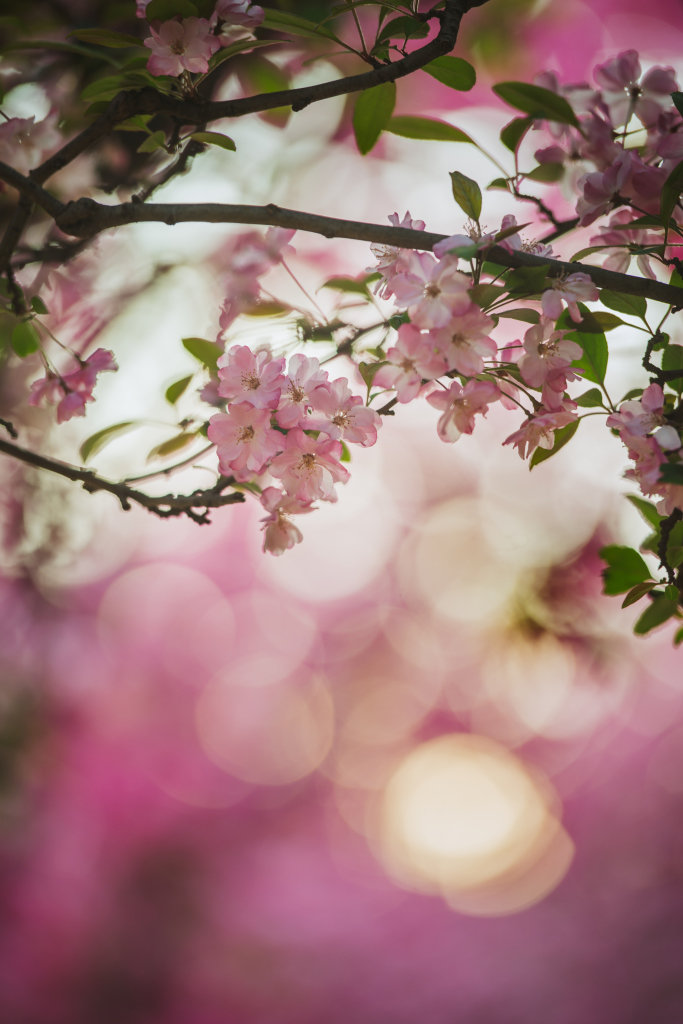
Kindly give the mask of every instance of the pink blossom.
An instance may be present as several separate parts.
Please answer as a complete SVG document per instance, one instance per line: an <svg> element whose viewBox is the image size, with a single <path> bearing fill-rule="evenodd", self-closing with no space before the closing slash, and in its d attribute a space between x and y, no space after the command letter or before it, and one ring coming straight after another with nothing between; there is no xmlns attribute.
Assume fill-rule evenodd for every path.
<svg viewBox="0 0 683 1024"><path fill-rule="evenodd" d="M79 369L63 375L48 371L45 377L33 382L30 389L29 404L34 406L42 403L57 404L57 419L59 423L65 422L75 416L85 415L86 402L94 401L93 391L99 372L116 371L118 367L110 350L99 348L84 360L78 357Z"/></svg>
<svg viewBox="0 0 683 1024"><path fill-rule="evenodd" d="M669 106L671 93L679 89L673 68L654 67L644 75L640 83L641 67L636 50L628 50L593 70L595 79L604 91L602 99L614 124L619 125L626 124L634 112L645 126L650 125L656 121L663 107Z"/></svg>
<svg viewBox="0 0 683 1024"><path fill-rule="evenodd" d="M494 326L493 320L483 312L465 293L462 302L455 302L452 319L446 326L432 332L432 337L437 349L444 357L448 370L454 370L466 376L474 376L484 369L484 358L495 358L497 351L496 342L487 334Z"/></svg>
<svg viewBox="0 0 683 1024"><path fill-rule="evenodd" d="M604 171L597 171L586 175L579 179L578 185L583 193L577 203L576 209L579 216L579 223L583 226L587 226L612 207L620 197L620 190L629 176L633 159L633 154L622 150L615 158L613 163Z"/></svg>
<svg viewBox="0 0 683 1024"><path fill-rule="evenodd" d="M270 469L272 475L281 480L288 495L304 503L310 503L318 499L334 502L338 499L334 489L334 482L346 482L349 478L349 473L339 461L342 451L341 442L321 435L316 439L297 428L288 432L285 439L284 451L273 459Z"/></svg>
<svg viewBox="0 0 683 1024"><path fill-rule="evenodd" d="M607 246L607 257L602 265L608 269L626 274L631 263L632 255L628 248L629 244L644 246L660 245L662 241L662 233L637 227L631 229L627 227L633 219L633 212L623 208L612 215L607 226L602 228L599 233L590 238L590 245ZM654 280L656 276L651 264L651 258L646 254L639 254L637 258L638 267L644 275Z"/></svg>
<svg viewBox="0 0 683 1024"><path fill-rule="evenodd" d="M42 162L46 156L59 147L63 140L56 123L56 118L51 115L37 123L34 117L23 118L12 117L0 123L0 160L10 164L15 169L25 175Z"/></svg>
<svg viewBox="0 0 683 1024"><path fill-rule="evenodd" d="M233 403L247 402L257 408L274 410L278 404L284 383L283 373L285 365L285 358L273 359L269 351L262 349L254 353L248 346L237 346L229 349L218 361L219 386L218 391L222 397Z"/></svg>
<svg viewBox="0 0 683 1024"><path fill-rule="evenodd" d="M471 285L471 278L457 270L457 257L446 256L437 261L429 253L419 253L417 262L413 263L407 273L398 275L393 279L392 287L398 303L407 306L411 319L416 325L425 329L445 326L452 317L457 303L468 301L467 290Z"/></svg>
<svg viewBox="0 0 683 1024"><path fill-rule="evenodd" d="M260 297L261 290L258 278L262 276L285 256L293 255L295 251L289 243L296 231L279 228L269 228L264 237L258 232L245 232L235 236L221 249L218 258L228 264L228 276L225 283L226 297L222 305L219 323L219 337L223 338L231 325L241 314L255 305Z"/></svg>
<svg viewBox="0 0 683 1024"><path fill-rule="evenodd" d="M147 62L147 69L154 75L164 75L179 76L184 71L195 73L206 73L209 68L208 60L222 45L212 31L208 20L203 18L190 17L162 22L157 28L150 26L151 38L144 39L144 45L153 52Z"/></svg>
<svg viewBox="0 0 683 1024"><path fill-rule="evenodd" d="M582 350L577 343L565 338L565 332L555 330L553 321L543 318L538 324L534 325L525 333L523 345L525 353L518 363L521 374L525 382L533 387L541 387L551 373L556 374L558 370L567 379L576 379L570 368L571 362L581 356Z"/></svg>
<svg viewBox="0 0 683 1024"><path fill-rule="evenodd" d="M466 383L464 388L455 380L447 391L438 390L427 396L427 401L436 408L442 410L442 415L439 419L437 429L439 437L445 442L454 443L463 433L472 434L474 427L474 418L477 413L485 416L489 405L500 398L500 391L492 382L472 380Z"/></svg>
<svg viewBox="0 0 683 1024"><path fill-rule="evenodd" d="M370 249L377 262L375 267L366 268L366 272L379 271L386 280L398 272L400 262L409 251L394 246L377 243L371 243ZM421 231L425 229L425 222L417 219L412 219L409 210L400 221L397 212L390 214L388 218L392 226Z"/></svg>
<svg viewBox="0 0 683 1024"><path fill-rule="evenodd" d="M261 7L251 3L251 0L217 0L210 22L213 28L218 28L221 33L232 38L231 32L234 27L251 30L263 22L264 12Z"/></svg>
<svg viewBox="0 0 683 1024"><path fill-rule="evenodd" d="M553 280L551 289L544 291L541 302L544 315L555 320L562 314L563 302L567 304L570 317L575 323L579 323L582 318L578 305L578 301L597 301L599 297L598 290L587 273L577 272L566 277Z"/></svg>
<svg viewBox="0 0 683 1024"><path fill-rule="evenodd" d="M640 400L628 400L622 403L618 412L607 417L606 425L618 431L623 441L629 448L635 447L638 439L642 438L665 423L663 414L664 398L663 391L660 385L656 383L652 383L644 390Z"/></svg>
<svg viewBox="0 0 683 1024"><path fill-rule="evenodd" d="M552 246L541 242L535 241L529 242L523 241L519 233L516 232L507 236L496 243L509 252L520 251L525 251L537 255L546 257L552 255ZM501 232L515 227L517 223L515 216L507 214L503 217L501 223Z"/></svg>
<svg viewBox="0 0 683 1024"><path fill-rule="evenodd" d="M432 380L446 372L447 366L444 358L436 349L434 340L431 334L423 334L412 324L404 324L399 328L396 345L387 350L387 364L379 369L374 378L374 384L383 388L395 388L399 403L406 403L414 399L420 391L423 380Z"/></svg>
<svg viewBox="0 0 683 1024"><path fill-rule="evenodd" d="M218 413L210 419L208 429L209 440L216 445L220 471L227 476L233 475L239 480L244 481L263 472L270 460L284 448L284 436L271 426L270 412L266 409L257 408L247 402L229 406L227 413Z"/></svg>
<svg viewBox="0 0 683 1024"><path fill-rule="evenodd" d="M312 511L314 506L302 503L295 498L287 495L275 487L271 486L263 490L260 499L262 506L270 514L261 520L264 535L263 552L267 551L277 556L292 548L303 539L302 532L291 522L290 515L295 514L304 514Z"/></svg>
<svg viewBox="0 0 683 1024"><path fill-rule="evenodd" d="M542 408L537 413L528 417L523 426L504 440L503 445L511 444L515 447L522 459L530 456L537 447L552 449L555 439L554 434L555 430L576 420L576 404L566 399L561 409L551 411L547 411Z"/></svg>
<svg viewBox="0 0 683 1024"><path fill-rule="evenodd" d="M375 411L365 406L361 397L352 394L345 378L340 378L318 387L312 395L314 412L309 422L312 429L323 431L331 438L359 444L364 447L372 446L377 441L377 432L381 424L381 419Z"/></svg>
<svg viewBox="0 0 683 1024"><path fill-rule="evenodd" d="M328 373L320 367L319 359L298 353L289 358L288 373L285 378L276 415L277 421L280 426L287 429L306 426L311 405L311 397L314 390L328 381Z"/></svg>

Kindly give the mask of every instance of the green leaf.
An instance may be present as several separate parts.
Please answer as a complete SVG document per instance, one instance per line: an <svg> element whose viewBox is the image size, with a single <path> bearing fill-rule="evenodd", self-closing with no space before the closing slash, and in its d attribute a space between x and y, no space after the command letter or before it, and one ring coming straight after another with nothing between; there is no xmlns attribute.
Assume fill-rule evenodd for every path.
<svg viewBox="0 0 683 1024"><path fill-rule="evenodd" d="M182 343L184 347L191 355L208 368L212 376L217 376L217 362L219 358L223 353L223 348L215 343L204 339L194 337L182 338Z"/></svg>
<svg viewBox="0 0 683 1024"><path fill-rule="evenodd" d="M485 309L499 297L506 292L506 288L502 286L489 283L484 283L475 285L468 289L468 293L472 299L480 308Z"/></svg>
<svg viewBox="0 0 683 1024"><path fill-rule="evenodd" d="M372 386L375 376L381 367L387 364L385 360L371 363L361 361L358 365L359 371L369 391Z"/></svg>
<svg viewBox="0 0 683 1024"><path fill-rule="evenodd" d="M496 316L504 318L509 318L531 324L537 324L540 320L540 313L534 309L520 307L511 310L497 311Z"/></svg>
<svg viewBox="0 0 683 1024"><path fill-rule="evenodd" d="M597 388L591 388L575 399L576 403L581 407L587 408L600 407L604 405L602 392Z"/></svg>
<svg viewBox="0 0 683 1024"><path fill-rule="evenodd" d="M547 287L547 272L545 267L526 267L516 268L506 275L506 285L511 296L529 296L538 294Z"/></svg>
<svg viewBox="0 0 683 1024"><path fill-rule="evenodd" d="M548 162L537 166L523 176L528 180L543 183L553 183L558 181L564 176L565 170L563 165L559 163Z"/></svg>
<svg viewBox="0 0 683 1024"><path fill-rule="evenodd" d="M473 220L478 222L481 213L482 203L482 194L477 182L458 171L450 172L453 197L462 210Z"/></svg>
<svg viewBox="0 0 683 1024"><path fill-rule="evenodd" d="M394 109L396 97L396 86L394 82L386 82L367 90L359 94L355 104L353 116L353 124L356 141L360 153L365 155L373 148L380 135L389 123Z"/></svg>
<svg viewBox="0 0 683 1024"><path fill-rule="evenodd" d="M637 296L614 292L603 288L600 293L600 301L610 309L616 312L637 317L641 319L646 315L647 305L645 298Z"/></svg>
<svg viewBox="0 0 683 1024"><path fill-rule="evenodd" d="M571 364L574 368L583 370L584 379L603 385L608 361L608 346L604 334L599 333L573 331L566 336L579 344L583 352L582 356Z"/></svg>
<svg viewBox="0 0 683 1024"><path fill-rule="evenodd" d="M380 44L393 38L401 38L405 39L416 38L423 38L429 34L429 27L427 23L408 16L399 16L384 25L377 38L377 43Z"/></svg>
<svg viewBox="0 0 683 1024"><path fill-rule="evenodd" d="M187 388L193 378L192 373L180 379L169 385L165 392L165 398L171 405L175 404Z"/></svg>
<svg viewBox="0 0 683 1024"><path fill-rule="evenodd" d="M655 581L649 580L637 584L631 588L622 602L621 607L625 608L634 603L653 590L656 585Z"/></svg>
<svg viewBox="0 0 683 1024"><path fill-rule="evenodd" d="M677 91L671 94L671 98L679 113L683 118L683 92Z"/></svg>
<svg viewBox="0 0 683 1024"><path fill-rule="evenodd" d="M385 130L393 134L411 139L445 141L475 144L466 133L444 121L435 119L412 116L399 116L390 118Z"/></svg>
<svg viewBox="0 0 683 1024"><path fill-rule="evenodd" d="M665 622L677 614L677 602L672 601L663 594L658 593L652 596L652 601L650 605L640 617L637 621L634 627L634 632L638 635L644 635Z"/></svg>
<svg viewBox="0 0 683 1024"><path fill-rule="evenodd" d="M674 344L668 344L664 349L662 355L662 367L668 374L680 370L680 376L668 378L668 383L673 386L674 380L679 380L683 379L683 346ZM676 390L680 390L680 386Z"/></svg>
<svg viewBox="0 0 683 1024"><path fill-rule="evenodd" d="M87 103L99 100L108 100L112 98L125 88L123 76L120 75L116 76L106 76L91 83L83 89L80 95L82 100Z"/></svg>
<svg viewBox="0 0 683 1024"><path fill-rule="evenodd" d="M236 151L236 145L233 139L220 133L209 131L199 131L191 133L190 138L204 144L217 146L225 150Z"/></svg>
<svg viewBox="0 0 683 1024"><path fill-rule="evenodd" d="M45 303L40 296L35 296L31 297L30 305L32 310L36 313L40 315L44 315L48 314L48 309Z"/></svg>
<svg viewBox="0 0 683 1024"><path fill-rule="evenodd" d="M665 462L659 466L659 482L669 484L673 484L678 486L683 485L683 463L671 463Z"/></svg>
<svg viewBox="0 0 683 1024"><path fill-rule="evenodd" d="M501 130L500 135L501 142L512 152L515 153L521 140L530 127L534 120L529 117L517 117L510 122Z"/></svg>
<svg viewBox="0 0 683 1024"><path fill-rule="evenodd" d="M600 557L608 564L602 571L604 594L611 595L626 593L637 584L651 579L651 571L639 553L630 547L618 545L608 545L599 550Z"/></svg>
<svg viewBox="0 0 683 1024"><path fill-rule="evenodd" d="M659 530L662 517L653 504L636 495L628 494L626 497L640 513L649 524Z"/></svg>
<svg viewBox="0 0 683 1024"><path fill-rule="evenodd" d="M539 118L578 127L578 121L575 114L567 100L555 93L539 86L521 82L504 82L493 86L493 92L511 106L522 111L535 119Z"/></svg>
<svg viewBox="0 0 683 1024"><path fill-rule="evenodd" d="M509 192L509 179L500 177L494 179L487 185L487 189L502 189Z"/></svg>
<svg viewBox="0 0 683 1024"><path fill-rule="evenodd" d="M340 457L340 462L351 462L351 455L350 451L348 447L344 441L341 442L342 447L342 451Z"/></svg>
<svg viewBox="0 0 683 1024"><path fill-rule="evenodd" d="M149 23L156 20L165 21L178 17L186 18L187 17L198 16L198 10L195 4L188 0L151 0L145 11L145 18Z"/></svg>
<svg viewBox="0 0 683 1024"><path fill-rule="evenodd" d="M27 321L22 321L13 328L11 336L11 346L17 356L23 358L37 351L40 347L39 335L31 322Z"/></svg>
<svg viewBox="0 0 683 1024"><path fill-rule="evenodd" d="M242 315L254 317L266 317L281 316L291 312L291 307L283 304L275 300L259 300L242 310Z"/></svg>
<svg viewBox="0 0 683 1024"><path fill-rule="evenodd" d="M569 442L576 432L579 426L580 421L578 419L556 430L554 434L554 442L552 448L548 449L537 447L530 460L529 467L531 469L550 458L558 452Z"/></svg>
<svg viewBox="0 0 683 1024"><path fill-rule="evenodd" d="M69 33L72 37L84 42L109 48L129 48L134 46L138 47L142 45L142 41L133 35L97 28L75 30Z"/></svg>
<svg viewBox="0 0 683 1024"><path fill-rule="evenodd" d="M358 294L368 297L370 293L365 279L339 276L331 278L320 286L322 288L327 288L345 293Z"/></svg>
<svg viewBox="0 0 683 1024"><path fill-rule="evenodd" d="M125 421L105 428L98 431L85 440L80 447L79 451L82 462L87 462L91 456L95 455L107 445L112 440L118 436L131 430L138 426L138 421Z"/></svg>
<svg viewBox="0 0 683 1024"><path fill-rule="evenodd" d="M159 149L166 149L166 133L160 129L151 133L137 148L137 153L144 153L153 152Z"/></svg>
<svg viewBox="0 0 683 1024"><path fill-rule="evenodd" d="M332 31L305 18L285 12L267 9L262 23L263 27L286 33L290 35L297 35L307 38L318 38L323 37L337 40L337 36Z"/></svg>
<svg viewBox="0 0 683 1024"><path fill-rule="evenodd" d="M597 323L602 332L610 331L619 326L624 325L624 321L620 318L611 313L600 311L590 311L590 315L593 321Z"/></svg>
<svg viewBox="0 0 683 1024"><path fill-rule="evenodd" d="M196 433L190 433L182 432L151 449L146 458L148 462L156 458L162 458L173 454L187 447L196 437Z"/></svg>
<svg viewBox="0 0 683 1024"><path fill-rule="evenodd" d="M576 332L587 333L602 334L603 330L596 316L582 303L577 303L581 318L578 322L573 321L567 309L563 310L556 323L557 328Z"/></svg>
<svg viewBox="0 0 683 1024"><path fill-rule="evenodd" d="M674 634L673 642L675 646L679 646L683 640L683 626ZM677 95L683 95L682 93Z"/></svg>
<svg viewBox="0 0 683 1024"><path fill-rule="evenodd" d="M421 69L441 83L458 91L470 91L476 82L476 73L474 67L465 59L449 56L443 56L435 59L427 64Z"/></svg>
<svg viewBox="0 0 683 1024"><path fill-rule="evenodd" d="M662 187L660 201L660 209L663 222L667 224L672 213L678 203L679 198L683 192L683 161L680 161L668 176Z"/></svg>

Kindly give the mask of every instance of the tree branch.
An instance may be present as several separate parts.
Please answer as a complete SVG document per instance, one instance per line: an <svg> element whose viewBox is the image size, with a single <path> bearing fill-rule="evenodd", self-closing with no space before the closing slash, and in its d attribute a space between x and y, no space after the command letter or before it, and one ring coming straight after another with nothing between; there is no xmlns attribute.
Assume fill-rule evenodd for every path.
<svg viewBox="0 0 683 1024"><path fill-rule="evenodd" d="M84 197L67 205L56 221L58 227L66 233L79 237L88 237L101 231L132 223L159 222L171 225L188 222L251 224L265 226L277 226L316 233L328 238L340 237L412 249L431 250L435 243L448 236L437 233L342 219L285 209L272 204L257 206L225 204L146 204L133 202L109 207ZM544 267L551 279L583 271L599 287L663 302L675 309L683 308L683 290L665 283L637 277L578 262L568 262L535 255L521 251L509 251L498 245L482 251L486 259L505 267Z"/></svg>
<svg viewBox="0 0 683 1024"><path fill-rule="evenodd" d="M150 496L123 483L107 480L90 470L82 469L56 459L44 456L7 441L0 439L0 451L33 467L49 471L75 482L80 482L87 492L107 491L116 497L125 511L130 510L133 501L161 518L166 518L184 515L201 524L209 523L209 509L244 502L244 495L238 491L227 494L222 493L226 487L233 486L232 478L220 477L215 486L206 490L197 490L189 495L179 495L169 494L157 497Z"/></svg>
<svg viewBox="0 0 683 1024"><path fill-rule="evenodd" d="M293 111L299 111L314 102L367 89L382 83L396 80L412 73L436 58L448 54L455 46L462 18L471 9L482 5L489 0L445 0L445 9L434 16L441 18L440 30L432 41L399 60L362 73L319 84L224 101L212 101L201 99L179 98L163 94L151 88L120 93L111 102L107 110L78 135L32 172L33 181L42 183L111 131L118 124L137 114L168 113L183 124L204 124L222 118L232 118L289 105Z"/></svg>

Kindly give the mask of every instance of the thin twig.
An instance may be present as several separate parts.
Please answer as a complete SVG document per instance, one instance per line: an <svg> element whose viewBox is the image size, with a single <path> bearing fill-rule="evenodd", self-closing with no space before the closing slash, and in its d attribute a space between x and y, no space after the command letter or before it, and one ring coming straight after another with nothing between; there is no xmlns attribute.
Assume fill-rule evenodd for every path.
<svg viewBox="0 0 683 1024"><path fill-rule="evenodd" d="M232 478L221 477L211 489L197 490L188 495L167 494L162 496L150 496L123 483L109 480L99 476L93 471L79 468L54 458L44 456L15 444L0 439L0 451L31 466L51 472L75 482L80 482L85 490L91 493L103 490L114 495L119 501L123 510L130 510L132 502L137 503L162 519L184 515L200 524L209 523L209 509L244 502L244 495L240 492L223 493L233 482Z"/></svg>

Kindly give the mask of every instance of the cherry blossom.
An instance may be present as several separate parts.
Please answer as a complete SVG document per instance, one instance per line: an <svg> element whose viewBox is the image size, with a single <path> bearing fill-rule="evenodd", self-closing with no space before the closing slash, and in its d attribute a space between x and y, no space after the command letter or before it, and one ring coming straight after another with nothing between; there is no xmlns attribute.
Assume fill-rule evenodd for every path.
<svg viewBox="0 0 683 1024"><path fill-rule="evenodd" d="M579 358L583 352L578 344L565 337L565 332L556 330L553 321L543 317L538 324L534 325L525 333L523 345L524 353L518 363L521 374L525 382L533 387L541 387L551 373L563 375L565 379L577 379L571 370L572 361Z"/></svg>
<svg viewBox="0 0 683 1024"><path fill-rule="evenodd" d="M610 218L608 225L602 228L599 233L590 238L591 245L600 245L608 255L603 264L604 268L626 274L631 263L632 255L628 247L631 243L640 246L650 246L662 244L663 233L636 227L628 230L627 226L634 220L631 210L623 209L614 213ZM656 277L651 261L651 257L646 254L637 254L637 264L641 272L652 280Z"/></svg>
<svg viewBox="0 0 683 1024"><path fill-rule="evenodd" d="M340 378L316 389L313 394L314 412L310 420L311 428L325 432L330 438L361 444L362 448L371 446L377 441L377 432L381 424L381 419L375 411L365 406L361 397L352 394L344 378Z"/></svg>
<svg viewBox="0 0 683 1024"><path fill-rule="evenodd" d="M284 446L283 434L272 428L270 412L247 403L228 405L228 413L218 413L210 419L208 429L209 440L216 445L221 473L228 476L233 475L240 481L245 481L263 472L269 462Z"/></svg>
<svg viewBox="0 0 683 1024"><path fill-rule="evenodd" d="M93 391L99 372L116 371L118 367L111 351L99 348L86 359L78 358L79 368L67 374L58 374L48 369L45 377L33 382L30 389L29 404L35 406L44 402L48 404L57 404L57 422L63 423L75 416L85 416L85 407L87 402L94 401Z"/></svg>
<svg viewBox="0 0 683 1024"><path fill-rule="evenodd" d="M314 506L303 504L295 498L287 495L275 487L269 487L264 489L260 497L261 504L269 514L261 520L264 535L263 550L277 556L282 554L304 539L300 530L291 522L290 515L307 513L313 510Z"/></svg>
<svg viewBox="0 0 683 1024"><path fill-rule="evenodd" d="M426 329L445 326L452 319L455 303L464 299L468 301L467 290L471 285L471 279L457 269L457 258L448 255L437 261L429 253L420 253L407 272L399 274L393 279L392 285L393 293L400 304L406 305L412 321L417 325Z"/></svg>
<svg viewBox="0 0 683 1024"><path fill-rule="evenodd" d="M295 254L294 248L289 244L296 231L270 227L264 236L257 232L245 232L232 237L217 255L217 259L228 264L228 275L224 283L225 298L221 308L219 324L219 338L223 340L228 329L239 316L257 303L261 294L259 278L285 257Z"/></svg>
<svg viewBox="0 0 683 1024"><path fill-rule="evenodd" d="M679 88L673 68L654 67L647 72L640 81L641 67L637 51L629 49L594 69L594 78L603 90L602 101L615 125L626 124L634 112L646 127L655 122L664 106L670 105L670 95Z"/></svg>
<svg viewBox="0 0 683 1024"><path fill-rule="evenodd" d="M438 330L432 331L431 335L438 350L444 357L448 369L470 376L480 373L484 367L484 358L494 358L497 354L497 344L487 333L494 328L494 321L471 301L466 293L453 302L454 307L452 319L448 325Z"/></svg>
<svg viewBox="0 0 683 1024"><path fill-rule="evenodd" d="M219 384L218 391L222 397L233 403L247 402L259 409L276 409L284 383L283 373L285 365L285 358L273 359L271 353L265 349L254 352L247 346L236 346L229 349L218 361Z"/></svg>
<svg viewBox="0 0 683 1024"><path fill-rule="evenodd" d="M318 359L298 353L289 358L288 373L285 378L276 415L278 424L284 428L303 427L307 425L308 415L311 405L313 392L328 381L328 373L321 367Z"/></svg>
<svg viewBox="0 0 683 1024"><path fill-rule="evenodd" d="M651 383L643 392L640 400L628 400L622 403L618 412L607 417L606 425L618 431L622 439L628 446L634 439L643 437L664 423L663 413L664 399L662 387L656 383Z"/></svg>
<svg viewBox="0 0 683 1024"><path fill-rule="evenodd" d="M598 289L586 273L578 272L564 277L553 280L551 289L544 291L541 300L543 312L545 316L555 320L561 315L564 301L567 306L570 317L575 323L579 323L582 318L578 305L578 301L597 301L599 297Z"/></svg>
<svg viewBox="0 0 683 1024"><path fill-rule="evenodd" d="M437 429L439 437L447 443L453 443L464 433L469 434L473 432L475 415L478 413L485 416L489 405L500 398L500 390L492 382L472 380L463 386L455 380L447 390L436 390L427 397L427 401L436 408L442 410L442 415L439 419Z"/></svg>
<svg viewBox="0 0 683 1024"><path fill-rule="evenodd" d="M297 428L288 432L284 442L284 451L273 459L270 469L272 475L281 480L287 494L304 503L309 503L319 499L333 502L338 499L334 489L334 483L345 482L349 479L349 473L339 461L342 453L341 442L322 435L316 439Z"/></svg>
<svg viewBox="0 0 683 1024"><path fill-rule="evenodd" d="M548 450L552 448L555 440L554 431L576 420L576 404L566 399L561 409L551 411L547 411L542 408L533 416L529 416L522 426L503 441L503 445L512 444L522 459L529 457L538 446Z"/></svg>
<svg viewBox="0 0 683 1024"><path fill-rule="evenodd" d="M378 370L373 381L376 386L395 389L399 403L406 403L414 399L421 389L423 380L432 380L446 372L447 366L443 355L436 349L434 340L431 334L424 334L412 324L404 324L399 328L396 345L389 348L387 352L387 363Z"/></svg>
<svg viewBox="0 0 683 1024"><path fill-rule="evenodd" d="M377 262L376 266L366 268L366 272L379 272L383 276L385 286L391 277L405 268L402 262L409 257L410 251L393 246L376 243L371 243L370 249ZM422 231L425 227L425 222L411 217L410 210L404 216L400 221L397 212L390 214L388 218L392 226Z"/></svg>
<svg viewBox="0 0 683 1024"><path fill-rule="evenodd" d="M156 27L150 26L151 38L144 39L144 45L153 52L147 62L147 69L154 75L164 75L179 76L185 71L193 73L206 73L209 68L208 60L222 45L212 31L208 20L203 18L191 17L184 19L175 19L163 22Z"/></svg>
<svg viewBox="0 0 683 1024"><path fill-rule="evenodd" d="M54 116L50 116L37 122L34 117L23 118L12 117L0 123L0 160L11 164L17 171L26 174L42 162L46 156L59 147L63 140ZM0 191L5 187L0 184Z"/></svg>
<svg viewBox="0 0 683 1024"><path fill-rule="evenodd" d="M212 28L216 28L223 37L230 40L234 39L234 28L251 30L262 23L264 16L264 11L260 6L253 4L248 0L217 0L210 22Z"/></svg>

